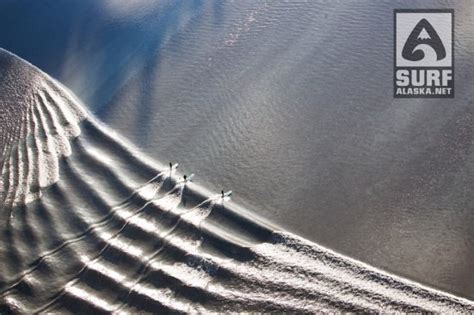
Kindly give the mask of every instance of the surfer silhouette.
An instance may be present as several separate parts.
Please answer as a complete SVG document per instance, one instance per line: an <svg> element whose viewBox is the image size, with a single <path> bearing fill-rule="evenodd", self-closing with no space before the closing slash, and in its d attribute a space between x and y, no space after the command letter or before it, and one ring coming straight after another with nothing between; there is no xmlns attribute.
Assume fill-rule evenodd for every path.
<svg viewBox="0 0 474 315"><path fill-rule="evenodd" d="M221 190L221 197L224 198L224 190Z"/></svg>
<svg viewBox="0 0 474 315"><path fill-rule="evenodd" d="M183 175L184 184L185 183L190 182L192 181L194 177L194 173L190 174L189 176L187 175Z"/></svg>

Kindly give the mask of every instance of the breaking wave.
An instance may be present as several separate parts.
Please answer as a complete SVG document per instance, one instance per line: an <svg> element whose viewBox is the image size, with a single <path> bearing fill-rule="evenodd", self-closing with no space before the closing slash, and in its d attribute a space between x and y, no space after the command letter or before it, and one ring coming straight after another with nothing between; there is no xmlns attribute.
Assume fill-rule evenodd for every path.
<svg viewBox="0 0 474 315"><path fill-rule="evenodd" d="M251 311L312 313L319 311L374 312L424 312L461 313L474 311L473 302L397 277L341 255L277 228L234 204L226 197L212 193L177 174L176 165L168 167L146 157L119 136L95 120L66 88L26 62L4 50L0 50L1 84L0 130L1 168L0 196L2 200L1 229L0 311L20 313L43 312L209 312Z"/></svg>

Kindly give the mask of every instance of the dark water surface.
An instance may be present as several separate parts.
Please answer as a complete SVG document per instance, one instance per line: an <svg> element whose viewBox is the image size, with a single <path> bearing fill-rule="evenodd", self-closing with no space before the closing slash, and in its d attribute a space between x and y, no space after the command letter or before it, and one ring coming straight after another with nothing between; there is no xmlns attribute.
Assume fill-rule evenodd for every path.
<svg viewBox="0 0 474 315"><path fill-rule="evenodd" d="M272 1L172 1L156 4L146 1L92 1L3 1L0 5L0 45L39 67L74 91L95 115L157 159L179 161L185 171L197 173L196 181L219 192L222 187L235 191L234 200L258 210L258 214L297 234L373 265L470 298L474 298L474 94L473 86L474 46L474 1L371 2L365 1L292 3ZM415 99L393 100L393 8L455 8L455 26L456 98L451 100Z"/></svg>

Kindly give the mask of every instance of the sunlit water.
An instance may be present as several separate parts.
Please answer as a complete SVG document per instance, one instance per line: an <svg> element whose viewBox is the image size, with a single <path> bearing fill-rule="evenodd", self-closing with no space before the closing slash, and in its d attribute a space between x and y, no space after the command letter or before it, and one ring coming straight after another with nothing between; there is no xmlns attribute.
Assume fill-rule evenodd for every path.
<svg viewBox="0 0 474 315"><path fill-rule="evenodd" d="M358 259L411 278L473 298L474 240L474 162L472 146L474 142L473 39L473 3L468 1L442 3L436 1L404 2L346 2L326 3L248 2L174 1L153 5L140 1L117 5L112 1L78 1L74 4L24 2L19 4L7 1L0 5L0 44L41 68L72 89L98 117L161 162L178 161L184 171L199 174L195 181L218 193L222 187L234 190L234 200L285 228ZM394 100L392 95L393 37L393 8L455 8L456 99L452 100Z"/></svg>
<svg viewBox="0 0 474 315"><path fill-rule="evenodd" d="M473 302L392 275L341 255L278 228L231 202L229 193L215 194L178 173L177 164L165 167L142 153L112 130L100 124L66 88L29 64L4 50L0 50L2 116L0 174L0 262L0 313L132 313L151 312L155 313L264 312L312 313L317 312L420 312L458 313L474 311Z"/></svg>

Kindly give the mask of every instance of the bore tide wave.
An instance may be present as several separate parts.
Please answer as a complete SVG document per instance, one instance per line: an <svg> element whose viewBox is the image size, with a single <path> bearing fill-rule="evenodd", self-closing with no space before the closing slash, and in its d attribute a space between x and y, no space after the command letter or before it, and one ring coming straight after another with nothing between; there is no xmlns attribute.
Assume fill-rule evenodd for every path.
<svg viewBox="0 0 474 315"><path fill-rule="evenodd" d="M2 200L0 254L0 311L24 313L39 312L191 312L262 311L310 313L320 311L374 312L384 311L461 313L474 311L473 302L395 276L346 257L273 226L218 194L209 192L203 187L183 178L174 167L168 167L142 154L118 135L95 120L66 88L31 65L6 51L0 50L1 80L1 121L0 128L1 169L0 196Z"/></svg>

